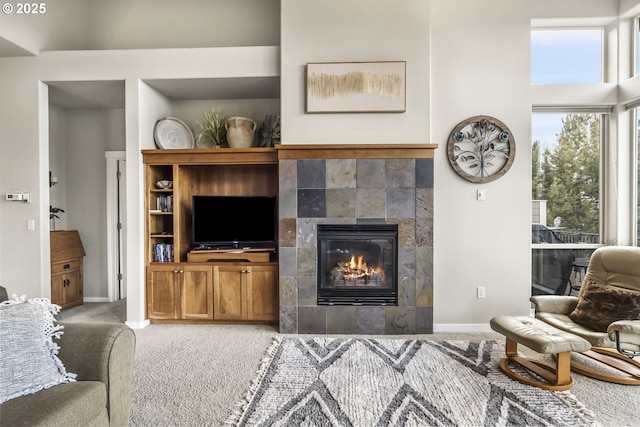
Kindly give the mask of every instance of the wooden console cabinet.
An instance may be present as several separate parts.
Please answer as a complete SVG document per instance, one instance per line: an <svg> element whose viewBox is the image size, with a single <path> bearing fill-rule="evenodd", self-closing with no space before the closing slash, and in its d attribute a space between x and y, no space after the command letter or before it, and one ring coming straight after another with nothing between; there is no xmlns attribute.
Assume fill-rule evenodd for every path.
<svg viewBox="0 0 640 427"><path fill-rule="evenodd" d="M219 251L192 251L191 203L193 195L231 195L278 196L278 162L276 149L271 148L221 149L203 149L143 150L146 189L145 208L148 217L145 222L146 244L146 314L152 323L278 323L279 289L278 265L275 259L276 249L249 251L243 254ZM158 189L155 183L161 180L173 181L172 189ZM163 204L170 197L171 204Z"/></svg>
<svg viewBox="0 0 640 427"><path fill-rule="evenodd" d="M66 308L83 304L83 259L85 252L79 235L77 231L51 231L50 236L51 280L51 302L58 305L62 308Z"/></svg>

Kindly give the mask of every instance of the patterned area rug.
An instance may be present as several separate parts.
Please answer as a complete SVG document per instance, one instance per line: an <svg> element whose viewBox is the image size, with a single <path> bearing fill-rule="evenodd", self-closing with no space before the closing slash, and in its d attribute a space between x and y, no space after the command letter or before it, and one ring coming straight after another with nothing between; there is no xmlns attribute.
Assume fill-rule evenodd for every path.
<svg viewBox="0 0 640 427"><path fill-rule="evenodd" d="M230 416L226 423L242 426L433 426L587 426L595 424L592 414L569 392L552 392L525 385L510 379L500 371L498 363L504 354L504 344L496 341L434 341L387 339L349 339L284 337L275 340L244 401L239 403L239 410Z"/></svg>

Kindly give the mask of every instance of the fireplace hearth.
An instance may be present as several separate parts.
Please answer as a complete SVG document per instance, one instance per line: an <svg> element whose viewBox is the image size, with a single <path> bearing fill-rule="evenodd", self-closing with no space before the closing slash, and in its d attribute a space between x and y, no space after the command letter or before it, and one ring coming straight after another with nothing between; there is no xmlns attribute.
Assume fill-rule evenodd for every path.
<svg viewBox="0 0 640 427"><path fill-rule="evenodd" d="M394 224L354 224L346 225L318 224L318 244L317 305L368 305L377 306L398 305L398 244L398 227Z"/></svg>

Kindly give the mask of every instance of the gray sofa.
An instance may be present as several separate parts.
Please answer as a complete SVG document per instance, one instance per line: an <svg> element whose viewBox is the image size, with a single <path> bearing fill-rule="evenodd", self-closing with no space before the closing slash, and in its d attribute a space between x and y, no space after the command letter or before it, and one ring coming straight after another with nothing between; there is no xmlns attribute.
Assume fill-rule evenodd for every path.
<svg viewBox="0 0 640 427"><path fill-rule="evenodd" d="M57 342L60 347L58 356L68 372L77 374L76 382L61 384L34 393L9 400L0 405L0 425L4 427L19 426L125 426L129 425L135 342L135 336L132 330L124 324L110 323L69 323L60 322L64 327L64 332Z"/></svg>

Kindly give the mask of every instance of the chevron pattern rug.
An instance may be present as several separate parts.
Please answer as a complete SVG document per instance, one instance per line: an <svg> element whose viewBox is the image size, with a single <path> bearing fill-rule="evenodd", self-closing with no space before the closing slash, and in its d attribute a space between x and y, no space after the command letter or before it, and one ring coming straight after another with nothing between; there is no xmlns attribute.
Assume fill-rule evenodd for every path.
<svg viewBox="0 0 640 427"><path fill-rule="evenodd" d="M510 379L500 371L498 363L504 354L504 345L496 341L438 341L383 339L352 339L283 337L275 340L248 392L245 400L238 403L238 409L226 422L238 426L353 426L359 427L394 426L587 426L596 424L592 414L569 392L552 392L525 385Z"/></svg>

